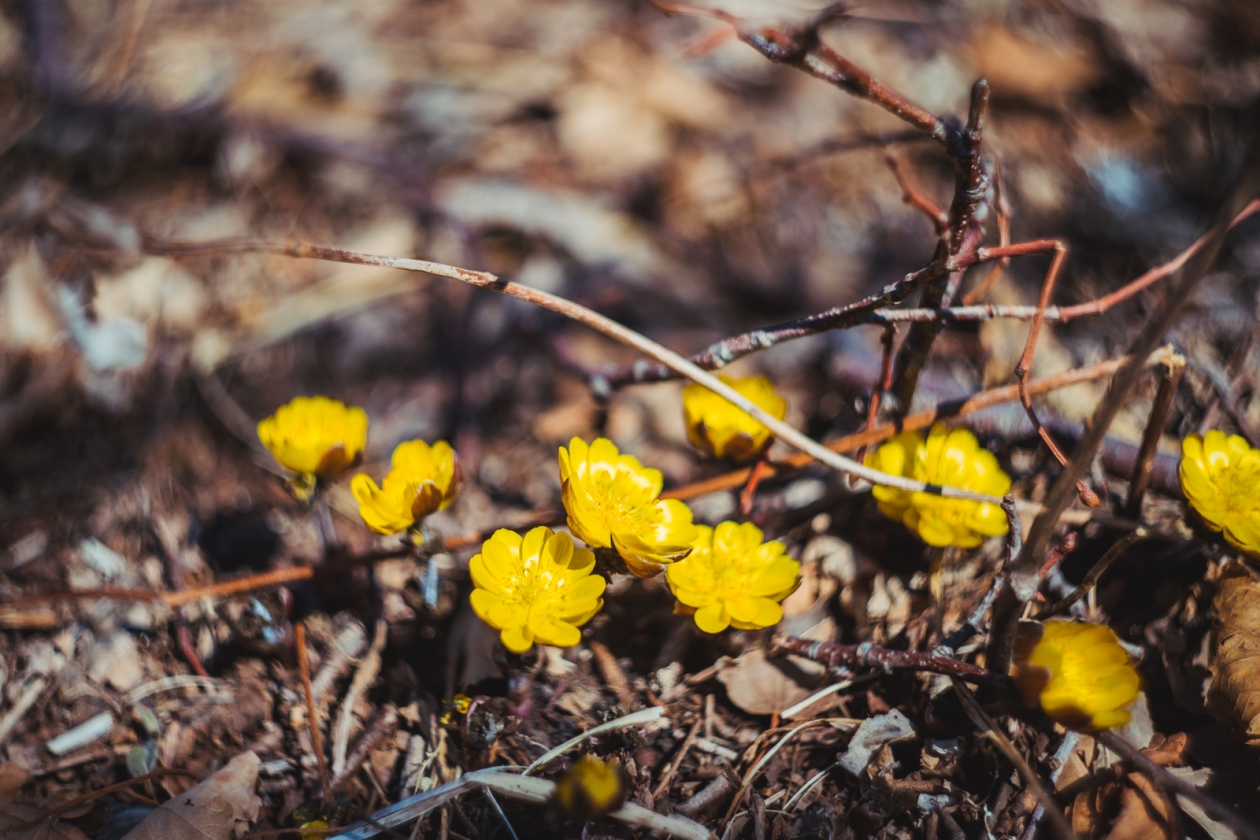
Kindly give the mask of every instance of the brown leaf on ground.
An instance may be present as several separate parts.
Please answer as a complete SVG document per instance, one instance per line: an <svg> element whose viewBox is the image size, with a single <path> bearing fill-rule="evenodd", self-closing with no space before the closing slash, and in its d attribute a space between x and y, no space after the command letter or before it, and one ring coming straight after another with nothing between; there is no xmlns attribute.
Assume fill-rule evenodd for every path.
<svg viewBox="0 0 1260 840"><path fill-rule="evenodd" d="M259 758L251 751L236 756L221 770L184 793L174 797L152 812L134 829L125 836L123 840L229 840L244 833L257 816L261 801L254 793L260 764Z"/></svg>
<svg viewBox="0 0 1260 840"><path fill-rule="evenodd" d="M1131 786L1126 786L1121 795L1121 811L1107 836L1107 840L1160 840L1168 835L1166 827L1168 819L1167 806L1160 794L1146 777L1136 772L1128 776Z"/></svg>
<svg viewBox="0 0 1260 840"><path fill-rule="evenodd" d="M1237 728L1248 745L1260 748L1260 585L1244 567L1236 566L1226 571L1218 584L1218 590L1213 602L1214 616L1210 667L1212 679L1207 692L1206 703L1208 710L1219 719Z"/></svg>
<svg viewBox="0 0 1260 840"><path fill-rule="evenodd" d="M79 828L60 822L54 822L50 825L46 820L48 812L41 809L19 805L0 805L0 835L8 840L87 840L86 836Z"/></svg>
<svg viewBox="0 0 1260 840"><path fill-rule="evenodd" d="M748 714L770 714L783 711L812 694L820 684L818 672L810 673L797 666L797 659L788 657L768 661L763 650L756 649L738 657L733 664L718 674L718 680L724 684L732 702Z"/></svg>

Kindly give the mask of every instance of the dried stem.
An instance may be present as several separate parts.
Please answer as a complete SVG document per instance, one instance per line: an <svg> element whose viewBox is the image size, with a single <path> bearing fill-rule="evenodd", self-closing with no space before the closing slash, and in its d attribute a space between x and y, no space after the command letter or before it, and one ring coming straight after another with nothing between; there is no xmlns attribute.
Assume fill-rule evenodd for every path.
<svg viewBox="0 0 1260 840"><path fill-rule="evenodd" d="M1037 306L968 305L951 308L888 309L884 307L901 301L922 284L947 269L947 265L935 260L926 267L864 300L791 321L723 339L691 357L693 362L709 370L719 369L742 357L784 342L857 325L928 321L967 322L1002 318L1030 320L1037 316ZM1206 233L1173 259L1149 270L1131 282L1100 298L1070 306L1045 308L1042 317L1045 323L1066 323L1077 318L1102 314L1176 272L1208 242ZM966 268L980 263L1045 252L1057 240L1036 240L1028 243L977 249L973 255L956 257L950 263L957 268ZM627 369L600 373L593 377L605 392L625 385L669 380L677 375L664 366L638 365ZM1231 228L1260 211L1260 198L1250 202L1231 223Z"/></svg>
<svg viewBox="0 0 1260 840"><path fill-rule="evenodd" d="M848 435L826 444L828 448L841 452L852 452L887 440L904 430L911 431L927 428L939 421L964 415L1020 398L1018 386L1010 385L987 390L963 401L946 403L906 417L899 421L880 424L873 428ZM1101 363L1030 381L1026 388L1030 395L1044 394L1065 387L1114 375L1128 360L1125 358ZM690 499L710 493L742 486L751 474L751 468L743 468L725 474L666 491L661 495L667 498ZM795 455L774 463L777 473L781 475L814 462L808 455ZM1161 350L1147 360L1145 366L1163 363L1171 351Z"/></svg>
<svg viewBox="0 0 1260 840"><path fill-rule="evenodd" d="M918 188L900 158L890 151L885 157L902 191L904 202L923 213L932 223L937 236L945 234L948 229L949 219L948 213L937 205Z"/></svg>
<svg viewBox="0 0 1260 840"><path fill-rule="evenodd" d="M1067 459L1038 418L1027 389L1027 376L1031 370L1037 342L1044 318L1044 313L1051 297L1061 267L1066 258L1067 250L1063 243L1055 241L1051 249L1054 255L1041 289L1035 315L1031 323L1023 354L1015 369L1022 404L1034 428L1052 454L1061 466L1067 467ZM1077 482L1077 491L1083 503L1090 507L1097 507L1100 503L1099 498L1082 479Z"/></svg>
<svg viewBox="0 0 1260 840"><path fill-rule="evenodd" d="M763 409L714 376L678 354L607 317L559 296L501 279L491 274L422 260L371 254L303 243L265 240L228 240L220 243L221 250L210 243L187 244L165 243L163 253L221 253L225 251L273 254L351 264L387 267L439 275L520 299L561 314L613 338L709 389L769 428L776 437L834 469L879 484L913 492L925 492L946 497L998 503L999 498L956 488L931 485L874 470L830 450ZM146 242L152 244L157 241L147 237Z"/></svg>
<svg viewBox="0 0 1260 840"><path fill-rule="evenodd" d="M952 680L955 691L968 715L976 726L986 731L990 739L1016 767L1029 787L1035 794L1060 835L1066 840L1070 840L1076 836L1061 810L1042 784L1038 775L993 720L984 710L970 690L961 680L956 678Z"/></svg>
<svg viewBox="0 0 1260 840"><path fill-rule="evenodd" d="M1006 557L1002 568L995 577L986 594L977 605L965 624L949 635L933 652L945 656L950 656L971 638L982 631L984 618L991 608L1007 571L1014 563L1022 548L1022 526L1017 512L1014 494L1008 493L1003 500L1002 507L1008 519L1008 532L1006 540Z"/></svg>
<svg viewBox="0 0 1260 840"><path fill-rule="evenodd" d="M309 662L306 647L306 634L304 624L298 620L295 624L295 644L300 676L304 691L308 716L308 724L312 739L312 746L317 759L325 800L329 802L333 796L328 771L323 752L318 713L313 692L309 668Z"/></svg>
<svg viewBox="0 0 1260 840"><path fill-rule="evenodd" d="M1140 360L1148 357L1183 311L1194 289L1216 259L1234 221L1260 185L1260 160L1249 163L1224 202L1213 226L1168 290L1166 298L1130 348L1130 361L1119 370L1075 447L1070 461L1052 487L1045 502L1045 510L1035 519L1020 557L996 603L986 662L1000 672L1008 671L1013 653L1016 627L1023 607L1035 592L1039 581L1038 572L1042 558L1061 517L1075 494L1075 483L1083 476L1117 413L1129 397L1142 370Z"/></svg>
<svg viewBox="0 0 1260 840"><path fill-rule="evenodd" d="M1081 583L1062 599L1040 612L1037 617L1040 620L1062 612L1084 597L1097 583L1113 563L1117 560L1136 542L1149 536L1148 530L1140 526L1115 542L1094 565Z"/></svg>
<svg viewBox="0 0 1260 840"><path fill-rule="evenodd" d="M947 656L925 652L892 650L867 643L847 645L787 637L777 637L771 641L770 655L796 655L832 668L869 668L889 673L895 670L905 670L938 673L983 685L1004 685L1008 679L1005 675Z"/></svg>
<svg viewBox="0 0 1260 840"><path fill-rule="evenodd" d="M1171 406L1186 366L1186 358L1175 353L1168 363L1155 398L1141 442L1138 456L1130 482L1129 493L1123 513L1128 519L1140 520L1143 497L1148 487L1152 466Z"/></svg>

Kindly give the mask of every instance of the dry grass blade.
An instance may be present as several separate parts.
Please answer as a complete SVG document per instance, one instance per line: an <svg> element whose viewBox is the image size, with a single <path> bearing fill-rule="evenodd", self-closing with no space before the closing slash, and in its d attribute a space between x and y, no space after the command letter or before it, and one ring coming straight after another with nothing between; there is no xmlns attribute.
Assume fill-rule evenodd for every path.
<svg viewBox="0 0 1260 840"><path fill-rule="evenodd" d="M631 713L597 726L573 738L550 750L533 762L523 771L527 775L587 739L614 730L651 723L663 718L665 709L659 706Z"/></svg>
<svg viewBox="0 0 1260 840"><path fill-rule="evenodd" d="M366 840L394 827L418 818L465 793L482 787L513 799L540 804L547 802L554 793L555 784L550 781L511 773L495 768L470 773L454 781L407 799L374 814L370 818L334 836L332 840ZM714 835L698 823L685 817L661 815L633 803L628 803L608 816L614 819L639 828L686 840L710 840Z"/></svg>

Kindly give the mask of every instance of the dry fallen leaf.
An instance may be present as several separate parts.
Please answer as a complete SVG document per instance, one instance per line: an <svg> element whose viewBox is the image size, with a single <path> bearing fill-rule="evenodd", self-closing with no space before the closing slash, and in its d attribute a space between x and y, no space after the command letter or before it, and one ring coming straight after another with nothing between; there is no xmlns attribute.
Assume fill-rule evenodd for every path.
<svg viewBox="0 0 1260 840"><path fill-rule="evenodd" d="M1128 776L1132 786L1126 786L1122 793L1120 813L1107 836L1107 840L1160 840L1167 836L1167 806L1159 793L1145 776L1134 772Z"/></svg>
<svg viewBox="0 0 1260 840"><path fill-rule="evenodd" d="M20 805L0 805L0 835L7 840L87 840L86 834L74 826L59 822L49 825L46 819L49 812L37 808Z"/></svg>
<svg viewBox="0 0 1260 840"><path fill-rule="evenodd" d="M1213 602L1214 617L1210 667L1212 679L1207 692L1206 703L1208 710L1219 719L1236 727L1250 746L1260 747L1260 585L1243 566L1228 568L1218 583L1218 590Z"/></svg>
<svg viewBox="0 0 1260 840"><path fill-rule="evenodd" d="M257 817L261 801L254 793L261 761L254 752L246 752L238 755L215 774L182 794L174 797L152 812L122 840L229 840L242 834L248 829L249 823Z"/></svg>
<svg viewBox="0 0 1260 840"><path fill-rule="evenodd" d="M826 675L812 663L793 657L784 657L768 660L762 650L755 649L740 656L728 667L720 672L717 677L725 686L732 702L748 714L771 714L789 708L807 697L825 682ZM806 670L813 666L817 670Z"/></svg>

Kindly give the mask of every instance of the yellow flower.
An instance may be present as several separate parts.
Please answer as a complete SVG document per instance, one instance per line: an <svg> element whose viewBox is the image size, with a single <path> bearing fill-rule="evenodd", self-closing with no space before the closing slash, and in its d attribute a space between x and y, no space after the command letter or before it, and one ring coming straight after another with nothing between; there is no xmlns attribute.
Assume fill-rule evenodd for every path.
<svg viewBox="0 0 1260 840"><path fill-rule="evenodd" d="M625 801L627 789L622 773L616 764L588 755L577 759L567 773L557 781L554 796L554 801L566 818L585 821L597 819L619 809Z"/></svg>
<svg viewBox="0 0 1260 840"><path fill-rule="evenodd" d="M1027 705L1040 705L1049 717L1068 728L1097 731L1125 725L1131 717L1126 708L1139 694L1139 676L1112 629L1099 624L1051 621L1041 626L1025 622L1018 639L1013 675Z"/></svg>
<svg viewBox="0 0 1260 840"><path fill-rule="evenodd" d="M1212 430L1202 437L1196 434L1184 438L1182 446L1182 459L1179 470L1181 487L1189 503L1210 529L1223 533L1229 544L1248 554L1260 556L1260 450L1251 448L1243 437Z"/></svg>
<svg viewBox="0 0 1260 840"><path fill-rule="evenodd" d="M450 505L459 489L461 475L457 455L446 441L438 441L431 446L423 441L415 440L397 445L392 456L392 467L379 487L371 477L361 473L352 478L351 489L360 506L360 514L370 529L380 534L391 534L404 530L434 512Z"/></svg>
<svg viewBox="0 0 1260 840"><path fill-rule="evenodd" d="M691 555L667 568L667 583L685 611L694 610L694 619L700 629L709 633L718 633L731 626L741 629L756 629L772 626L782 620L783 612L779 603L798 587L800 564L785 553L785 547L777 541L763 542L763 532L751 524L726 521L714 528L701 525Z"/></svg>
<svg viewBox="0 0 1260 840"><path fill-rule="evenodd" d="M689 440L695 446L716 457L727 457L741 461L755 458L771 440L771 433L768 428L723 398L701 385L693 383L683 389L683 409ZM772 381L763 375L737 379L723 375L718 378L755 404L780 420L786 416L787 403L775 390Z"/></svg>
<svg viewBox="0 0 1260 840"><path fill-rule="evenodd" d="M602 577L591 575L595 557L589 549L575 549L571 537L565 533L554 533L547 527L536 527L523 536L502 528L483 544L482 552L470 560L470 574L475 588L470 597L471 608L485 623L501 631L503 646L515 653L524 653L535 643L563 647L575 646L581 640L578 628L602 608L605 582Z"/></svg>
<svg viewBox="0 0 1260 840"><path fill-rule="evenodd" d="M1012 479L1000 468L994 454L980 448L974 435L966 429L949 430L938 424L931 429L926 441L917 432L904 432L866 456L865 465L883 472L935 485L948 486L1002 497L1010 488ZM1005 512L996 504L959 499L952 499L925 492L914 493L878 485L871 490L880 510L890 518L901 521L930 546L972 548L981 544L986 537L1005 534L1009 527Z"/></svg>
<svg viewBox="0 0 1260 840"><path fill-rule="evenodd" d="M293 486L300 499L309 498L314 489L316 477L331 479L356 462L366 443L368 417L363 410L323 396L297 397L257 424L257 432L262 443L282 466L298 475Z"/></svg>
<svg viewBox="0 0 1260 840"><path fill-rule="evenodd" d="M661 572L661 565L686 557L697 534L690 509L680 500L659 500L663 482L659 470L646 468L633 456L621 454L611 441L600 437L589 445L575 436L567 449L559 449L559 470L568 525L573 534L595 548L615 548L631 572L638 577L649 577Z"/></svg>

